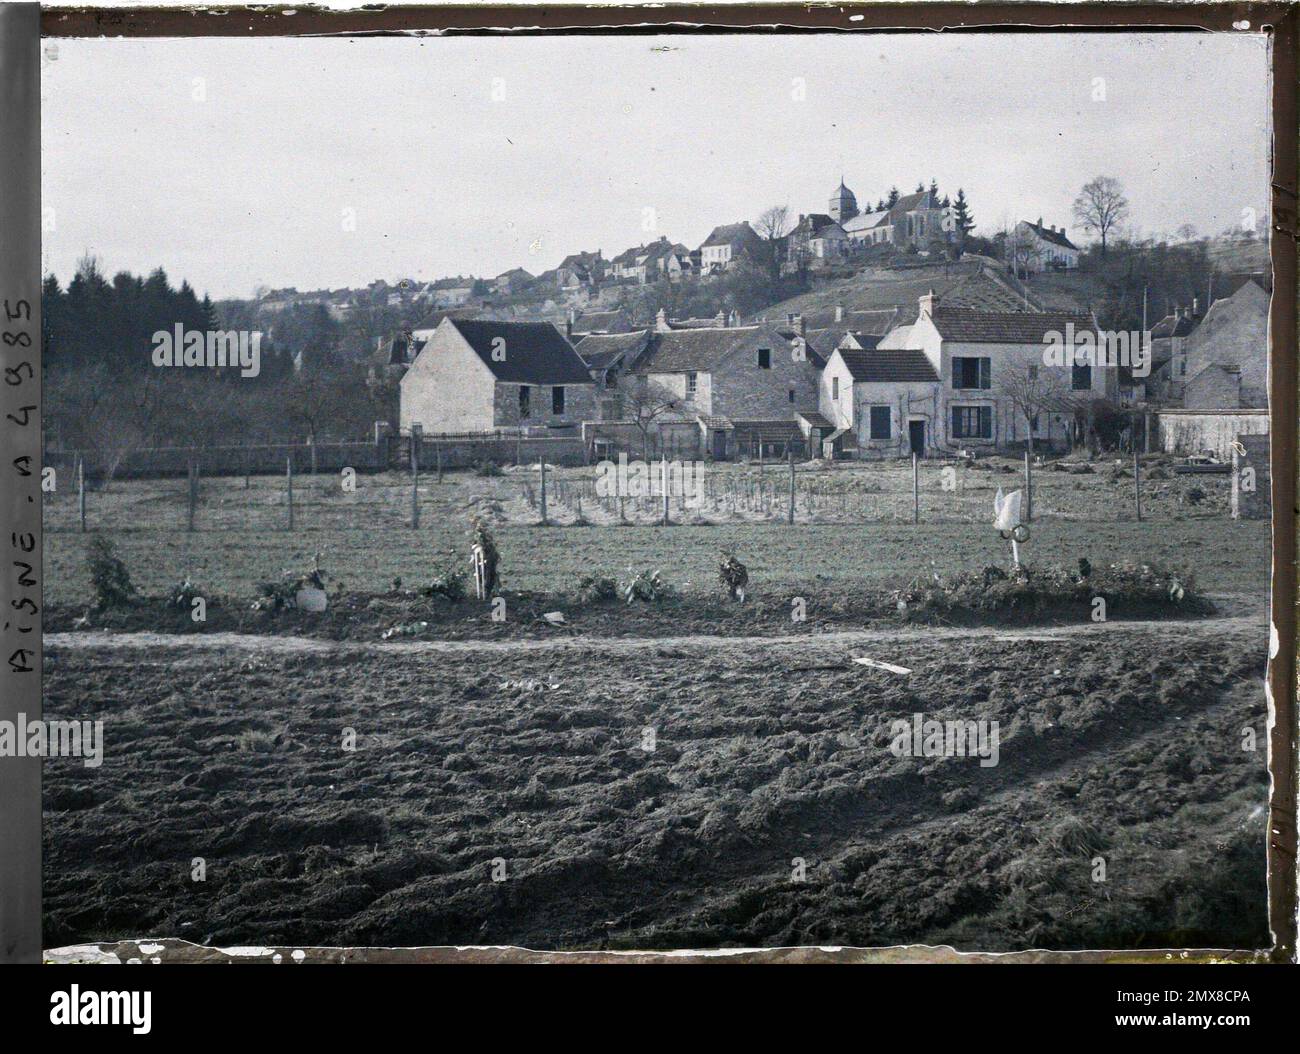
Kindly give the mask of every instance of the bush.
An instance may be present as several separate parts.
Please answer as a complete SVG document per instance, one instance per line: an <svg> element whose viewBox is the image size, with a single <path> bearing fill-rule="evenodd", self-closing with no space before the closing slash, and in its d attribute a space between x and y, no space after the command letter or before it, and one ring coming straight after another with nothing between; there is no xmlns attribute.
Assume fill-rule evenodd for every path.
<svg viewBox="0 0 1300 1054"><path fill-rule="evenodd" d="M316 562L310 571L304 572L284 571L279 582L263 582L258 584L260 596L252 604L253 610L283 611L295 609L297 605L297 594L301 589L310 587L325 590L325 574Z"/></svg>
<svg viewBox="0 0 1300 1054"><path fill-rule="evenodd" d="M477 476L484 477L498 477L503 475L501 467L497 462L486 459L475 462L474 471Z"/></svg>
<svg viewBox="0 0 1300 1054"><path fill-rule="evenodd" d="M672 587L663 579L658 570L638 572L634 574L629 568L629 578L620 586L620 593L629 605L637 600L652 603L658 603L671 598L674 594Z"/></svg>
<svg viewBox="0 0 1300 1054"><path fill-rule="evenodd" d="M471 552L476 547L482 550L485 568L485 589L489 594L500 585L499 566L499 552L492 534L486 523L480 518L476 517L472 522L470 534Z"/></svg>
<svg viewBox="0 0 1300 1054"><path fill-rule="evenodd" d="M184 609L187 611L192 610L192 601L197 598L206 598L206 592L193 584L187 576L183 582L174 586L168 591L167 600L168 605Z"/></svg>
<svg viewBox="0 0 1300 1054"><path fill-rule="evenodd" d="M615 599L620 594L617 584L613 579L606 576L584 575L580 580L576 596L578 601L585 604L591 604L603 602Z"/></svg>
<svg viewBox="0 0 1300 1054"><path fill-rule="evenodd" d="M424 591L425 595L433 597L441 597L451 602L456 603L464 599L467 593L466 582L467 575L462 571L449 568L444 568L440 573L436 574Z"/></svg>
<svg viewBox="0 0 1300 1054"><path fill-rule="evenodd" d="M93 590L95 608L102 609L126 606L132 603L137 593L125 565L117 555L112 543L103 535L94 535L91 540L88 549L87 562Z"/></svg>
<svg viewBox="0 0 1300 1054"><path fill-rule="evenodd" d="M1036 569L1021 565L1008 572L996 566L944 578L939 575L890 594L899 616L910 621L928 621L966 616L1049 615L1073 616L1090 610L1095 596L1133 612L1177 609L1180 614L1204 614L1212 609L1206 601L1194 591L1192 579L1149 565L1115 564L1098 569L1082 560L1078 571L1052 565Z"/></svg>

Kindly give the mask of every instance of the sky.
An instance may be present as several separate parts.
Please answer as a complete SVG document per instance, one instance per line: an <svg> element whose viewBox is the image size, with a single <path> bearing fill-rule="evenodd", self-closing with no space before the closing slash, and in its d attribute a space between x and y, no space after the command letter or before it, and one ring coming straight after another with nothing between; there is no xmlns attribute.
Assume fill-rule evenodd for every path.
<svg viewBox="0 0 1300 1054"><path fill-rule="evenodd" d="M1083 182L1102 173L1125 186L1137 233L1217 232L1268 206L1269 98L1267 42L1258 34L681 35L458 38L48 40L42 62L44 267L66 283L85 253L97 255L105 272L165 270L215 298L250 296L258 286L312 289L464 274L491 276L517 266L538 274L574 251L601 249L607 257L662 235L695 249L715 225L756 218L768 206L823 213L841 175L865 208L896 186L905 194L934 178L944 194L964 187L980 234L1026 218L1078 231L1070 207Z"/></svg>

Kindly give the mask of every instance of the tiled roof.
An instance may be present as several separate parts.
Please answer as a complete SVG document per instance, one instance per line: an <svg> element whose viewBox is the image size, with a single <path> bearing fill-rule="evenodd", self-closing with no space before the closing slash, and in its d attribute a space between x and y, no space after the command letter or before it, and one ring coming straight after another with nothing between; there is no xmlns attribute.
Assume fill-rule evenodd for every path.
<svg viewBox="0 0 1300 1054"><path fill-rule="evenodd" d="M946 307L941 305L933 311L931 319L944 340L971 343L1043 344L1048 332L1064 335L1067 324L1073 323L1076 334L1085 330L1096 330L1095 320L1087 313L1059 312L988 312L965 308Z"/></svg>
<svg viewBox="0 0 1300 1054"><path fill-rule="evenodd" d="M888 210L860 214L842 223L843 228L848 232L873 228L885 224L890 214Z"/></svg>
<svg viewBox="0 0 1300 1054"><path fill-rule="evenodd" d="M912 349L870 350L870 351L840 348L837 353L841 357L855 382L936 382L940 379L931 363L922 350Z"/></svg>
<svg viewBox="0 0 1300 1054"><path fill-rule="evenodd" d="M592 383L586 363L552 323L486 321L449 319L446 324L453 326L468 343L498 380L517 383L554 385ZM504 361L497 361L492 354L497 347L504 347ZM496 343L499 337L504 344Z"/></svg>
<svg viewBox="0 0 1300 1054"><path fill-rule="evenodd" d="M884 334L875 334L859 331L849 331L854 340L861 348L869 350L875 348L882 338Z"/></svg>

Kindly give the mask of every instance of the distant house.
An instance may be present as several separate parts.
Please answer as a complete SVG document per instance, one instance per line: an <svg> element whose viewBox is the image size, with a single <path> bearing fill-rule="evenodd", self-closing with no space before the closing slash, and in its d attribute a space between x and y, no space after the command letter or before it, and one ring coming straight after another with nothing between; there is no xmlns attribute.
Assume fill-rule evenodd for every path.
<svg viewBox="0 0 1300 1054"><path fill-rule="evenodd" d="M894 205L885 209L857 215L841 224L851 242L866 246L886 244L901 248L926 249L934 239L944 237L943 226L944 210L940 203L930 191L922 191L901 197Z"/></svg>
<svg viewBox="0 0 1300 1054"><path fill-rule="evenodd" d="M493 291L499 295L509 295L520 291L534 280L534 276L522 268L513 268L496 276L492 282Z"/></svg>
<svg viewBox="0 0 1300 1054"><path fill-rule="evenodd" d="M1201 316L1199 301L1194 299L1190 305L1178 308L1158 321L1150 331L1150 341L1152 352L1152 367L1145 386L1148 399L1169 404L1181 403L1187 376L1186 340L1200 324Z"/></svg>
<svg viewBox="0 0 1300 1054"><path fill-rule="evenodd" d="M1070 270L1078 268L1080 251L1068 238L1063 227L1044 226L1041 216L1036 223L1021 220L1014 229L1013 237L1019 246L1017 253L1020 270L1035 273L1051 270Z"/></svg>
<svg viewBox="0 0 1300 1054"><path fill-rule="evenodd" d="M700 247L701 258L700 265L702 274L715 274L727 270L743 258L761 259L762 239L746 221L716 227Z"/></svg>
<svg viewBox="0 0 1300 1054"><path fill-rule="evenodd" d="M598 285L606 278L607 264L599 249L593 252L584 251L566 256L554 273L556 285L560 290L573 291Z"/></svg>
<svg viewBox="0 0 1300 1054"><path fill-rule="evenodd" d="M587 365L553 323L502 322L445 318L416 356L400 382L400 427L405 430L418 423L426 433L482 433L500 429L571 428L595 416L595 386Z"/></svg>
<svg viewBox="0 0 1300 1054"><path fill-rule="evenodd" d="M435 308L461 307L470 300L473 294L475 280L471 277L457 276L436 281L425 287Z"/></svg>
<svg viewBox="0 0 1300 1054"><path fill-rule="evenodd" d="M796 225L787 237L787 249L784 264L786 271L793 271L805 267L820 267L839 262L847 256L849 251L849 238L843 227L828 214L801 214Z"/></svg>
<svg viewBox="0 0 1300 1054"><path fill-rule="evenodd" d="M1215 300L1197 327L1185 338L1186 380L1183 390L1183 404L1185 409L1230 409L1267 407L1269 295L1253 281L1247 281L1229 297Z"/></svg>

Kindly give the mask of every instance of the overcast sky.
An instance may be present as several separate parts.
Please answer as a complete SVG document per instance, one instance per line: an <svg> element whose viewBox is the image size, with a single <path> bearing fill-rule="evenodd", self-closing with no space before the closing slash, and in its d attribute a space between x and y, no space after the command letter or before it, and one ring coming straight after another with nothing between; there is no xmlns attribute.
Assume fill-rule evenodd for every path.
<svg viewBox="0 0 1300 1054"><path fill-rule="evenodd" d="M863 204L934 178L946 194L964 186L982 234L1021 217L1074 228L1069 208L1082 183L1100 173L1119 177L1129 194L1135 225L1146 233L1173 231L1186 223L1210 233L1241 222L1242 209L1268 205L1268 48L1260 35L1037 35L866 35L50 41L43 64L45 264L66 283L84 252L97 254L107 272L164 269L214 297L250 295L255 286L337 287L461 273L490 276L517 265L539 274L571 251L602 249L607 257L662 234L695 248L716 224L752 218L774 203L798 212L824 211L841 174Z"/></svg>

